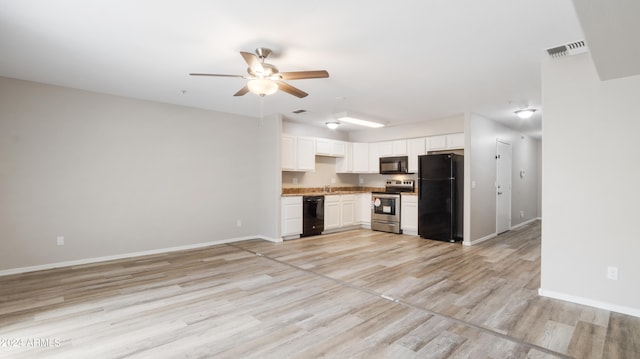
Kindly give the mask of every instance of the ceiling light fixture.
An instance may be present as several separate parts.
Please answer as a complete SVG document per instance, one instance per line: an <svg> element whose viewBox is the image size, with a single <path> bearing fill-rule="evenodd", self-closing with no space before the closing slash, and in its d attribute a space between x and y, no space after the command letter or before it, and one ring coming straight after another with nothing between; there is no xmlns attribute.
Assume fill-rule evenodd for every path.
<svg viewBox="0 0 640 359"><path fill-rule="evenodd" d="M325 123L328 128L332 130L338 129L337 128L340 124L339 122L335 121L330 121Z"/></svg>
<svg viewBox="0 0 640 359"><path fill-rule="evenodd" d="M534 109L523 109L515 111L515 113L519 118L523 119L527 119L531 117L536 110Z"/></svg>
<svg viewBox="0 0 640 359"><path fill-rule="evenodd" d="M248 81L247 86L249 89L249 91L262 97L273 94L279 89L278 84L270 80L266 79L255 79Z"/></svg>
<svg viewBox="0 0 640 359"><path fill-rule="evenodd" d="M347 116L346 113L342 113L337 116L338 117L338 121L343 122L374 128L377 128L384 127L384 124L363 120Z"/></svg>

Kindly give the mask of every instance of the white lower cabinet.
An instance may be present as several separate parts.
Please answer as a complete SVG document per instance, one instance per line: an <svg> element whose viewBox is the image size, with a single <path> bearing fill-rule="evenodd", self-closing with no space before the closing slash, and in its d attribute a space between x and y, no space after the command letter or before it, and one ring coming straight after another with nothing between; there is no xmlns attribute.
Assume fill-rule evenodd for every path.
<svg viewBox="0 0 640 359"><path fill-rule="evenodd" d="M356 194L348 194L346 195L325 195L324 208L324 231L342 228L356 226Z"/></svg>
<svg viewBox="0 0 640 359"><path fill-rule="evenodd" d="M366 227L370 227L371 221L371 193L361 193L356 195L356 211L355 209L356 216L355 220L357 224L362 225Z"/></svg>
<svg viewBox="0 0 640 359"><path fill-rule="evenodd" d="M340 227L346 227L355 225L355 194L351 194L347 195L340 195Z"/></svg>
<svg viewBox="0 0 640 359"><path fill-rule="evenodd" d="M303 211L302 196L294 196L290 197L281 197L281 237L298 236L302 233L303 227Z"/></svg>
<svg viewBox="0 0 640 359"><path fill-rule="evenodd" d="M417 195L407 194L402 194L401 199L401 228L404 234L413 235L418 235L418 200Z"/></svg>
<svg viewBox="0 0 640 359"><path fill-rule="evenodd" d="M330 230L340 228L340 195L325 195L324 206L324 230Z"/></svg>

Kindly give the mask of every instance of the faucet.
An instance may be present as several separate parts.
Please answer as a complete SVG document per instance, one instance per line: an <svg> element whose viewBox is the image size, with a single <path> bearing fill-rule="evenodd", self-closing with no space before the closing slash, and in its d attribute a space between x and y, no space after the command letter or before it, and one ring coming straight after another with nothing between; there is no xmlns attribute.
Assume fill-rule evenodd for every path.
<svg viewBox="0 0 640 359"><path fill-rule="evenodd" d="M330 194L331 190L331 185L325 185L324 188L324 192L329 192Z"/></svg>

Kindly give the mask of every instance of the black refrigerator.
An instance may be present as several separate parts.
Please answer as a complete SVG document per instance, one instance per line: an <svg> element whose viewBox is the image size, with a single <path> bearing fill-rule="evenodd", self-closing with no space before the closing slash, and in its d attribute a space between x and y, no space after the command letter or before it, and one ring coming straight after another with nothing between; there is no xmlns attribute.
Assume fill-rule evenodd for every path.
<svg viewBox="0 0 640 359"><path fill-rule="evenodd" d="M419 155L418 220L418 234L423 238L450 242L454 242L463 239L463 222L464 156L456 154Z"/></svg>

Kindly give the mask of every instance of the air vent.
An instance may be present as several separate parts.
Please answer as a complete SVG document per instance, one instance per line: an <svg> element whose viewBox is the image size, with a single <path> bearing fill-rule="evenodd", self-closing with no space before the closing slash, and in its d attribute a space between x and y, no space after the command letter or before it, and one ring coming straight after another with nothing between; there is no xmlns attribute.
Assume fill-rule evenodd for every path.
<svg viewBox="0 0 640 359"><path fill-rule="evenodd" d="M579 41L547 49L548 54L553 58L561 57L566 56L572 56L578 54L587 52L587 47L585 41Z"/></svg>
<svg viewBox="0 0 640 359"><path fill-rule="evenodd" d="M297 114L299 114L307 112L306 110L302 109L297 109L299 110L292 111L292 113Z"/></svg>

